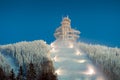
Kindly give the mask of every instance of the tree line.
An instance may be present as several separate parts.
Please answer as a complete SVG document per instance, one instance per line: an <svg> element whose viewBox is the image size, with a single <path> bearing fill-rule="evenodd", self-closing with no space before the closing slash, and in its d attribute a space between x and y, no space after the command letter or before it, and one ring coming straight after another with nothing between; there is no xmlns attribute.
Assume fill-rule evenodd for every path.
<svg viewBox="0 0 120 80"><path fill-rule="evenodd" d="M54 68L52 62L53 61L46 61L41 64L41 68L42 68L40 72L37 72L35 66L36 65L32 63L32 62L28 64L28 68L27 66L26 70L22 67L24 66L19 66L19 69L17 74L16 76L15 72L13 68L9 73L10 74L6 74L6 73L0 66L0 80L59 80L57 78L57 74L55 73Z"/></svg>

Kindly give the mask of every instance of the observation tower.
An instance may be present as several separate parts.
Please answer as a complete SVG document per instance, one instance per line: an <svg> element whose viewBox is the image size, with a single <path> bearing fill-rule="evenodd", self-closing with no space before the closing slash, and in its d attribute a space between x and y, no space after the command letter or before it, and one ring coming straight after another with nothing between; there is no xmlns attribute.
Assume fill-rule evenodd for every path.
<svg viewBox="0 0 120 80"><path fill-rule="evenodd" d="M54 35L56 39L56 40L60 41L58 40L63 41L71 41L75 42L80 36L79 37L80 31L76 30L71 28L71 21L68 16L66 17L65 17L62 19L61 26L57 28L54 34Z"/></svg>

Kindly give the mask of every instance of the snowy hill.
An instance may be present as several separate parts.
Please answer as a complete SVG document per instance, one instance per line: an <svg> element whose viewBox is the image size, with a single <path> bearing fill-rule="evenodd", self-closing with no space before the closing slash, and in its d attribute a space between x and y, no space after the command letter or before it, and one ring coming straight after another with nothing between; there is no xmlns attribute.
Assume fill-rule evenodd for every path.
<svg viewBox="0 0 120 80"><path fill-rule="evenodd" d="M38 65L44 61L42 60L50 59L49 56L49 52L50 48L49 45L47 45L44 41L40 40L35 40L37 41L27 42L26 41L13 44L3 45L0 46L0 67L1 67L5 70L3 71L9 72L12 68L16 71L18 71L18 67L21 65L22 66L26 64L26 65L30 63L30 62L34 63Z"/></svg>
<svg viewBox="0 0 120 80"><path fill-rule="evenodd" d="M120 76L120 60L119 62L120 56L120 49L118 48L113 48L105 46L97 45L93 45L80 42L78 43L72 43L67 41L68 44L65 44L61 42L55 42L51 44L51 47L41 40L35 40L37 41L27 42L26 41L13 44L3 45L0 46L0 68L1 66L4 70L4 71L8 72L12 69L17 72L20 65L24 67L25 66L31 62L34 63L37 70L38 71L42 70L40 64L45 61L47 60L51 60L51 57L53 60L55 69L57 70L55 71L58 75L58 79L61 80L100 80L102 77L102 80L106 80L104 77L103 72L108 76L106 77L110 77L110 79L108 80L118 80L120 79L119 74ZM51 48L52 46L52 50ZM101 69L102 71L100 71ZM91 76L92 75L94 76Z"/></svg>
<svg viewBox="0 0 120 80"><path fill-rule="evenodd" d="M84 50L84 53L87 53L89 57L105 74L108 74L106 75L110 77L110 79L108 80L120 80L120 75L119 77L120 73L120 49L118 48L113 48L105 46L99 45L86 44L86 43L79 42L78 46L79 44L79 50L80 48L83 52Z"/></svg>

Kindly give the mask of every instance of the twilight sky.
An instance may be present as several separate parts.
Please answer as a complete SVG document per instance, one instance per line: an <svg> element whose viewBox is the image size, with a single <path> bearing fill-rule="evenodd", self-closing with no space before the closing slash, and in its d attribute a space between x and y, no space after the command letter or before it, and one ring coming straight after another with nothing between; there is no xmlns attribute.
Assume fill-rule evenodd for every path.
<svg viewBox="0 0 120 80"><path fill-rule="evenodd" d="M13 43L26 40L27 41L37 40L42 39L50 43L55 40L53 34L56 28L60 26L60 24L62 17L63 15L63 17L67 15L71 18L72 23L72 27L81 31L81 38L78 40L83 41L89 43L94 43L101 44L109 46L116 47L116 46L120 47L120 0L0 0L0 45L4 44Z"/></svg>

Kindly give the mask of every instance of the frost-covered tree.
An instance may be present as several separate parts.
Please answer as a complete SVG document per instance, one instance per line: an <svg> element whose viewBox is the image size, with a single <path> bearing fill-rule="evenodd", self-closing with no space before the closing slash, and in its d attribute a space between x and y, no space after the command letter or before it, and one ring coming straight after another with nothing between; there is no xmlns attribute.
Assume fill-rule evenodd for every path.
<svg viewBox="0 0 120 80"><path fill-rule="evenodd" d="M120 73L120 59L119 61L120 57L120 49L118 48L113 48L101 45L97 45L87 44L81 42L78 44L80 49L85 53L87 53L89 57L92 61L96 63L96 65L100 67L103 72L107 74L106 75L110 76L110 79L108 80L120 80L120 75L119 77Z"/></svg>
<svg viewBox="0 0 120 80"><path fill-rule="evenodd" d="M13 67L15 71L16 74L17 72L17 71L20 65L24 68L22 69L26 69L29 63L32 62L34 65L35 63L35 68L37 69L37 73L41 70L41 66L39 66L43 61L43 57L45 57L49 59L51 58L49 56L50 46L45 43L44 41L40 40L34 40L36 41L26 42L27 41L19 42L14 44L2 45L0 47L0 65L3 69L4 71L9 72L10 72L10 71Z"/></svg>
<svg viewBox="0 0 120 80"><path fill-rule="evenodd" d="M49 70L51 70L51 73L50 72L46 74L49 74L50 73L51 74L52 73L53 74L55 73L52 70L55 69L53 68L53 64L51 64L51 66L48 66L44 68L44 66L43 65L46 65L47 63L44 62L48 62L51 61L51 58L50 58L50 46L46 44L47 43L41 40L35 40L35 41L26 42L27 41L19 42L14 44L8 44L8 45L0 45L0 66L3 69L3 71L5 71L7 74L11 76L10 78L12 78L13 75L15 77L15 75L17 75L18 74L17 78L18 80L21 80L22 77L24 77L24 79L26 79L26 77L28 77L28 75L33 75L32 78L29 78L29 80L31 80L31 79L34 80L34 79L32 79L32 78L35 78L36 77L38 78L37 76L39 75L39 73L42 73L43 70L44 72L47 71L48 72ZM56 78L56 76L53 75L50 75ZM14 72L13 72L13 70L11 71L11 69L14 69ZM28 64L32 62L32 64ZM22 66L19 68L19 66ZM24 75L22 76L22 74ZM32 67L32 66L34 66ZM33 68L33 67L35 67ZM22 71L23 70L23 72ZM29 70L27 71L27 70ZM34 71L36 71L34 72ZM15 72L15 74L14 73ZM37 74L35 75L35 74ZM31 66L31 67L30 66ZM11 72L10 71L11 71ZM33 72L32 71L33 71ZM9 72L10 72L10 73ZM30 73L30 74L29 74ZM14 78L13 78L14 79ZM9 79L8 80L9 80ZM53 80L54 80L54 79Z"/></svg>

